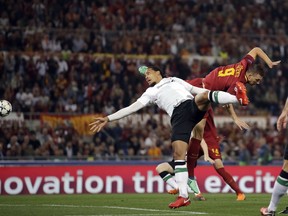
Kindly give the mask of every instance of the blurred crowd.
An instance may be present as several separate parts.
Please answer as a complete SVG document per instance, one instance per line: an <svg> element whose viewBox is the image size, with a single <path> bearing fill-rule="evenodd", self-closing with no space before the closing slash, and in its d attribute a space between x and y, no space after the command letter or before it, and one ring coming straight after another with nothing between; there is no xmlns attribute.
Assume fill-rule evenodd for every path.
<svg viewBox="0 0 288 216"><path fill-rule="evenodd" d="M2 82L0 89L0 97L11 101L14 112L22 112L26 114L46 112L55 113L98 113L109 114L134 102L147 87L144 79L138 74L137 69L140 65L150 62L160 65L168 75L188 79L204 76L219 65L236 63L255 46L262 48L272 60L282 60L281 65L269 70L268 66L263 83L255 87L248 87L248 95L251 102L248 108L237 107L237 115L278 115L288 94L288 66L287 62L288 52L288 2L284 0L256 0L252 1L220 0L183 1L179 0L132 0L82 1L78 0L68 1L61 0L41 1L0 0L0 76ZM51 128L46 125L32 130L26 125L2 124L0 131L2 139L0 145L0 157L21 156L45 157L54 156L81 157L86 156L102 159L107 157L119 159L124 156L154 156L158 158L162 155L171 156L170 130L159 122L152 120L141 126L131 128L128 124L122 128L117 124L107 127L104 132L89 138L80 136L70 127ZM288 140L281 134L277 134L272 125L263 131L253 124L252 129L244 132L240 131L233 125L225 125L218 129L222 138L221 145L224 158L231 161L243 158L259 158L260 151L268 160L281 158L284 144ZM215 114L224 115L222 107L215 107ZM155 113L157 108L145 108L142 112ZM213 61L207 61L206 56L212 57ZM191 61L190 56L198 56Z"/></svg>
<svg viewBox="0 0 288 216"><path fill-rule="evenodd" d="M118 161L129 160L168 160L172 159L172 151L170 139L170 127L152 118L137 125L128 123L121 127L117 122L112 123L99 133L92 136L80 136L70 125L60 125L54 128L44 124L32 130L26 121L21 124L10 121L3 122L0 129L0 160L20 159L24 160L88 160L105 161L114 160ZM275 125L268 125L265 129L256 123L251 125L249 130L242 131L233 123L225 123L217 128L220 140L219 145L224 163L243 165L268 165L282 160L285 145L288 141L287 133L283 132L279 133L275 130Z"/></svg>

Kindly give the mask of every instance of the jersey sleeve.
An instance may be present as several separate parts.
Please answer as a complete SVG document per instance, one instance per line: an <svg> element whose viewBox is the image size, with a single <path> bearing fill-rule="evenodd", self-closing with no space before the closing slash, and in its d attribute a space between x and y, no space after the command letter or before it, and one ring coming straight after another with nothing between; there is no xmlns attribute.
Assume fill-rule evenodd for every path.
<svg viewBox="0 0 288 216"><path fill-rule="evenodd" d="M174 80L179 83L183 86L184 86L184 88L188 90L190 93L192 90L193 86L187 82L179 78L175 77L173 77L173 81Z"/></svg>
<svg viewBox="0 0 288 216"><path fill-rule="evenodd" d="M254 63L255 61L255 60L252 56L248 55L247 55L241 60L244 65L244 66L248 67Z"/></svg>
<svg viewBox="0 0 288 216"><path fill-rule="evenodd" d="M138 101L145 106L150 105L148 104L153 104L155 99L154 98L156 94L155 93L155 89L152 87L149 88L142 94L140 98L137 99L137 101Z"/></svg>
<svg viewBox="0 0 288 216"><path fill-rule="evenodd" d="M174 79L178 81L177 82L181 83L181 86L182 84L185 88L186 89L193 95L195 95L208 91L207 89L197 87L188 83L188 82L181 79L175 77Z"/></svg>
<svg viewBox="0 0 288 216"><path fill-rule="evenodd" d="M118 111L108 116L107 116L110 122L111 121L112 121L120 119L125 117L143 108L144 106L141 102L137 101L135 102L129 106L121 109Z"/></svg>

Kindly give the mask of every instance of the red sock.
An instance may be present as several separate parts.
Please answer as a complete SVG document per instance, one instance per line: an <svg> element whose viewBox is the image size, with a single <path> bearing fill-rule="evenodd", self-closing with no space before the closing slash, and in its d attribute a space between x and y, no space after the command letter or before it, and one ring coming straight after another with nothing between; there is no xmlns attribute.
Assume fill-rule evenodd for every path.
<svg viewBox="0 0 288 216"><path fill-rule="evenodd" d="M234 180L232 176L224 169L224 167L220 168L215 170L217 171L217 172L223 179L237 194L242 193L242 192L235 181Z"/></svg>
<svg viewBox="0 0 288 216"><path fill-rule="evenodd" d="M189 177L194 177L194 169L196 165L200 148L200 142L202 141L194 138L191 138L190 141L187 153L187 165L188 173Z"/></svg>

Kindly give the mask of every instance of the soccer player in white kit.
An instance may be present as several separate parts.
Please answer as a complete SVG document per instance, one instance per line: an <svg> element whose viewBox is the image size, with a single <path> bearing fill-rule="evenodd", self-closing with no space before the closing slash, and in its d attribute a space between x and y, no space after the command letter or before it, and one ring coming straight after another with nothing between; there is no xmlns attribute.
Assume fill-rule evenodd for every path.
<svg viewBox="0 0 288 216"><path fill-rule="evenodd" d="M275 216L276 214L276 210L281 198L285 194L287 193L288 187L288 143L286 143L284 153L284 159L282 169L277 178L274 184L273 191L271 197L270 202L268 207L263 207L260 209L261 215L266 216ZM277 129L279 132L285 128L287 127L288 121L288 96L287 98L284 107L277 121ZM287 208L280 212L280 214L288 214L288 207L285 207Z"/></svg>
<svg viewBox="0 0 288 216"><path fill-rule="evenodd" d="M150 66L141 66L138 71L143 74L150 87L133 103L129 106L121 109L114 113L105 117L98 117L94 118L93 122L89 124L91 132L99 132L108 122L117 120L125 117L149 105L154 104L165 111L170 116L171 120L172 133L171 137L173 152L173 158L175 162L175 168L174 172L176 181L179 186L179 195L175 201L169 204L169 208L178 208L184 206L188 206L190 202L187 185L188 178L188 174L185 159L186 152L188 147L191 132L196 124L203 118L211 102L222 104L241 103L242 97L246 91L244 86L238 89L239 94L234 95L221 91L211 91L193 86L183 80L176 77L165 77L165 73L157 66L152 65Z"/></svg>

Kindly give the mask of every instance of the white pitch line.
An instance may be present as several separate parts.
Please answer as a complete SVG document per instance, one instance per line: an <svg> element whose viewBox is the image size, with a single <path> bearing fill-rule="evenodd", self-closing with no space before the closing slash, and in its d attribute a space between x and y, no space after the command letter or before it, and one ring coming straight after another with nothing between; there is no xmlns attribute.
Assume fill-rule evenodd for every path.
<svg viewBox="0 0 288 216"><path fill-rule="evenodd" d="M0 204L0 206L9 207L19 207L30 206L32 205L18 204Z"/></svg>
<svg viewBox="0 0 288 216"><path fill-rule="evenodd" d="M66 216L124 216L124 214L116 214L118 215L114 214L112 215L110 214L104 214L99 215L63 215ZM160 213L158 214L125 214L125 216L156 216L161 215L163 216L163 212L162 214ZM168 213L170 214L165 213L165 216L167 215L167 216L171 215L172 216L178 215L183 215L181 214L182 213L178 214L178 212L173 212L175 213Z"/></svg>
<svg viewBox="0 0 288 216"><path fill-rule="evenodd" d="M163 213L168 213L167 215L183 214L190 215L202 215L207 214L209 213L202 212L182 211L176 210L178 211L171 212L174 210L163 210L155 209L135 208L128 207L112 206L98 206L78 205L71 205L51 204L32 205L18 204L0 204L0 206L12 207L35 206L57 207L76 208L98 208L117 209L124 209L129 210L142 211L159 212L159 215L158 213L154 214L129 214L129 216L148 216L163 215ZM123 214L119 214L115 215L116 214L110 215L112 214L107 214L103 215L66 215L67 216L123 216ZM161 211L162 213L162 214L160 213Z"/></svg>
<svg viewBox="0 0 288 216"><path fill-rule="evenodd" d="M104 208L125 209L130 210L145 211L159 212L163 212L172 213L170 212L174 210L164 210L152 209L136 208L127 207L111 206L101 206ZM201 212L181 211L177 211L177 213L192 214L206 214L208 213Z"/></svg>

